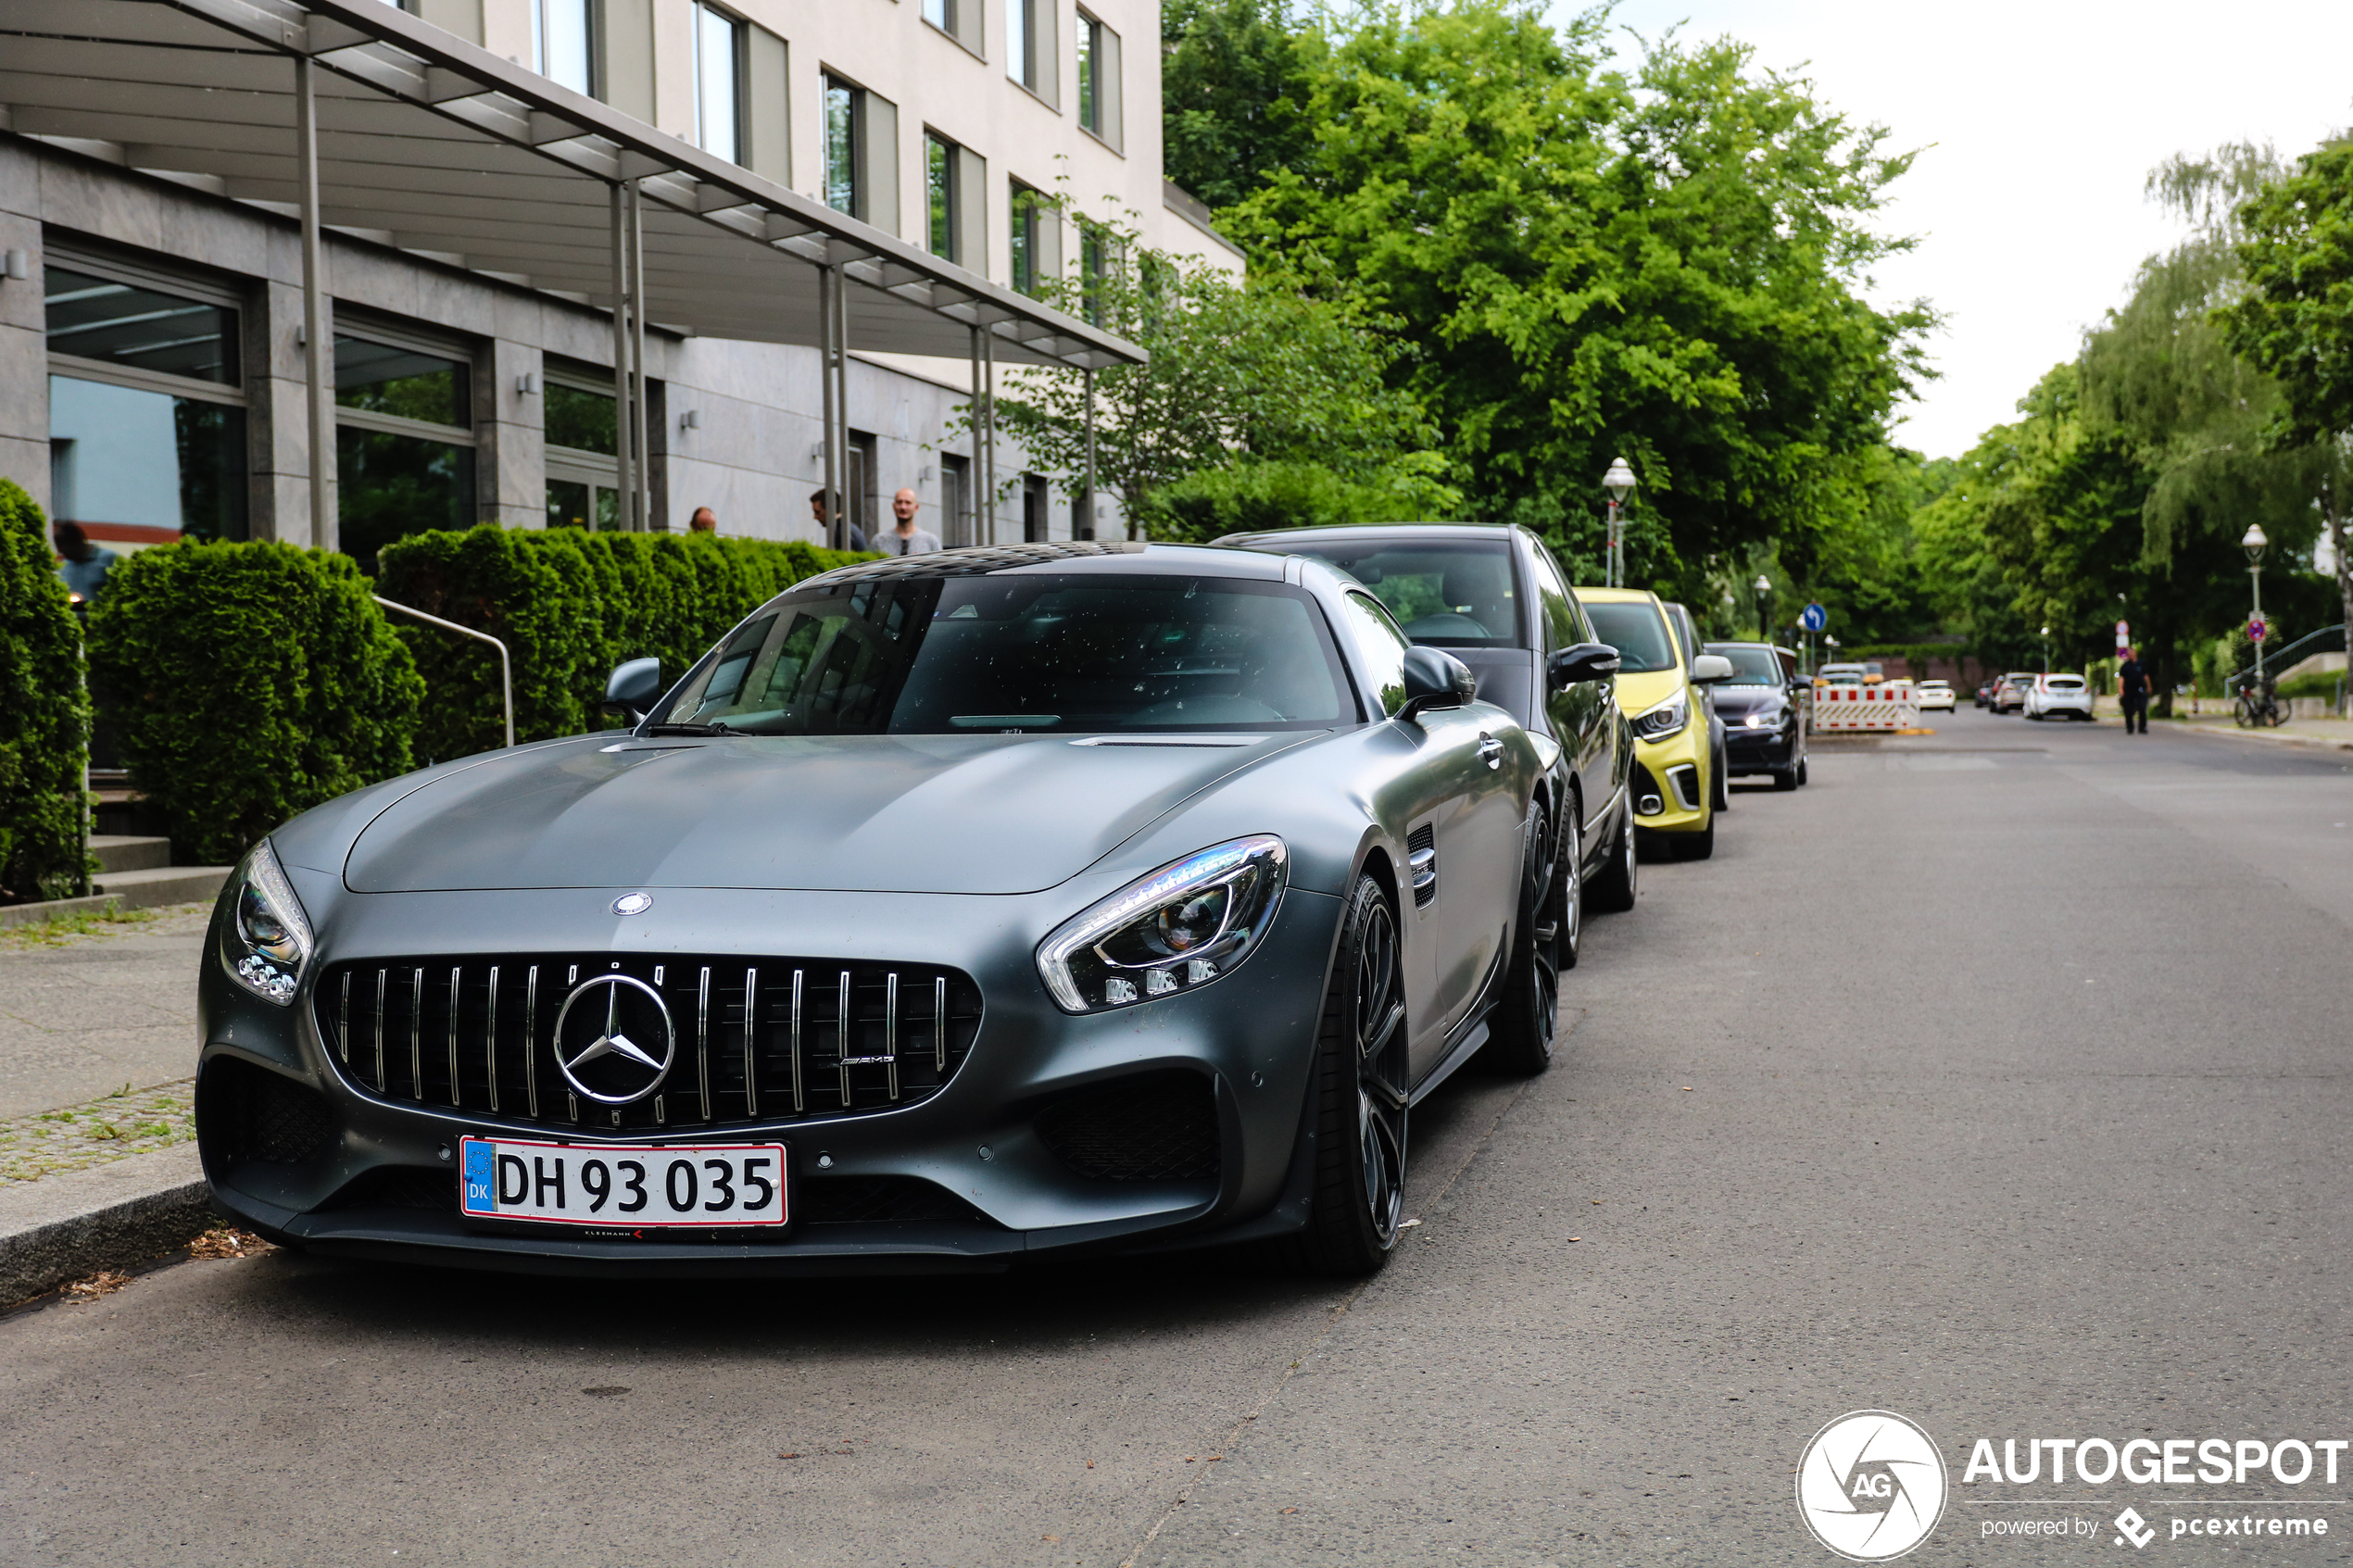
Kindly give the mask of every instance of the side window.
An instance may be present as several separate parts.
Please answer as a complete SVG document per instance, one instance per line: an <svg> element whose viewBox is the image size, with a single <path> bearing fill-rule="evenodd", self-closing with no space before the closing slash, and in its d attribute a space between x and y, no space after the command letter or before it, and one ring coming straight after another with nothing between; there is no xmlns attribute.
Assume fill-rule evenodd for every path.
<svg viewBox="0 0 2353 1568"><path fill-rule="evenodd" d="M1549 553L1540 546L1531 553L1533 576L1545 634L1544 645L1547 650L1559 650L1590 639L1583 635L1582 616L1569 595Z"/></svg>
<svg viewBox="0 0 2353 1568"><path fill-rule="evenodd" d="M1787 684L1797 679L1797 666L1794 655L1785 650L1775 648L1774 654L1781 671L1783 683Z"/></svg>
<svg viewBox="0 0 2353 1568"><path fill-rule="evenodd" d="M1369 595L1352 590L1343 596L1347 609L1343 630L1361 659L1372 692L1385 715L1393 715L1404 705L1403 658L1411 645L1383 607Z"/></svg>

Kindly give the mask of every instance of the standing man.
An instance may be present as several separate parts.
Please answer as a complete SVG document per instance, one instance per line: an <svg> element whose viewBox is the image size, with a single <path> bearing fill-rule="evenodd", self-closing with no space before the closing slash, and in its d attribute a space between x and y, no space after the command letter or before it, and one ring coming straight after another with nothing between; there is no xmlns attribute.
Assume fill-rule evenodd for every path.
<svg viewBox="0 0 2353 1568"><path fill-rule="evenodd" d="M885 532L875 542L875 547L888 555L903 556L940 551L943 546L937 535L916 527L914 520L920 505L916 493L911 488L900 488L894 496L891 504L897 526Z"/></svg>
<svg viewBox="0 0 2353 1568"><path fill-rule="evenodd" d="M2138 659L2136 650L2128 648L2118 671L2120 705L2128 733L2146 734L2150 684L2147 673Z"/></svg>
<svg viewBox="0 0 2353 1568"><path fill-rule="evenodd" d="M812 517L822 540L830 541L831 537L827 511L825 490L821 488L811 493L810 499L812 510ZM851 520L847 526L847 549L862 553L868 548L867 541L855 521Z"/></svg>
<svg viewBox="0 0 2353 1568"><path fill-rule="evenodd" d="M86 617L89 606L102 591L110 570L117 560L116 553L92 543L79 523L61 521L53 526L53 544L62 559L58 570L72 596L72 604L77 613Z"/></svg>

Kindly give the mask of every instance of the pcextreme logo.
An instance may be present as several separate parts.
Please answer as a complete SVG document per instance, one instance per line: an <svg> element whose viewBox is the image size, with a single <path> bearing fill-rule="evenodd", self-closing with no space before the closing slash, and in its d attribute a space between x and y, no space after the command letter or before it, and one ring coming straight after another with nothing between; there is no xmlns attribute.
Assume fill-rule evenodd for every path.
<svg viewBox="0 0 2353 1568"><path fill-rule="evenodd" d="M1939 1449L1926 1432L1915 1423L1892 1411L1865 1410L1840 1416L1818 1431L1803 1451L1796 1477L1797 1506L1808 1528L1831 1552L1855 1562L1880 1562L1901 1557L1920 1544L1936 1527L1947 1500L1947 1474Z"/></svg>

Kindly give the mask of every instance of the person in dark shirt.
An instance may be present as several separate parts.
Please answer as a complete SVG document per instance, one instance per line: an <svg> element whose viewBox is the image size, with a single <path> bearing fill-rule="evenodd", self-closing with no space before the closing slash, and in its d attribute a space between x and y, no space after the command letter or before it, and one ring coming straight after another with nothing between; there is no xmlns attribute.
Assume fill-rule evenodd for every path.
<svg viewBox="0 0 2353 1568"><path fill-rule="evenodd" d="M821 540L830 542L825 490L821 488L810 495L813 521L819 530ZM853 520L847 522L847 548L857 553L868 550L868 543L862 531Z"/></svg>
<svg viewBox="0 0 2353 1568"><path fill-rule="evenodd" d="M2128 649L2118 671L2120 704L2128 733L2146 734L2147 717L2151 685L2147 673L2138 659L2136 650Z"/></svg>
<svg viewBox="0 0 2353 1568"><path fill-rule="evenodd" d="M53 526L53 544L62 559L58 570L69 590L76 611L86 615L88 607L102 591L110 570L117 560L116 553L92 543L80 524L70 521L59 521Z"/></svg>

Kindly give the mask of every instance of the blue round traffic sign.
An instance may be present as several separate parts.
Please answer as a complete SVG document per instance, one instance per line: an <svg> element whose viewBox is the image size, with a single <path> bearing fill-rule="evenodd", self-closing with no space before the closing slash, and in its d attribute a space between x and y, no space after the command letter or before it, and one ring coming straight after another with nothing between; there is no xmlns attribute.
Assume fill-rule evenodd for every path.
<svg viewBox="0 0 2353 1568"><path fill-rule="evenodd" d="M1818 603L1809 603L1801 614L1799 623L1804 630L1809 632L1820 632L1827 626L1827 614L1823 607Z"/></svg>

